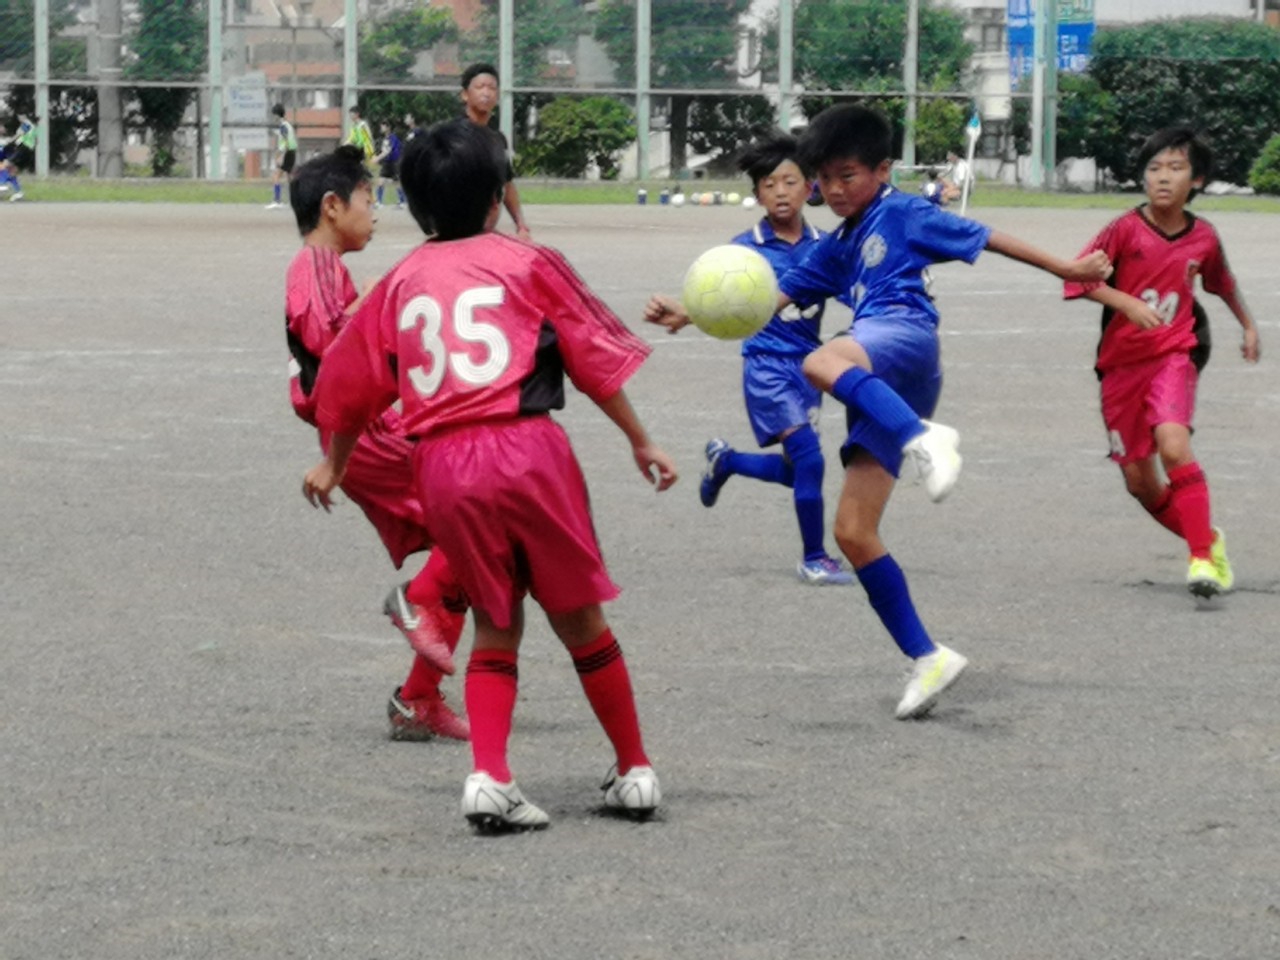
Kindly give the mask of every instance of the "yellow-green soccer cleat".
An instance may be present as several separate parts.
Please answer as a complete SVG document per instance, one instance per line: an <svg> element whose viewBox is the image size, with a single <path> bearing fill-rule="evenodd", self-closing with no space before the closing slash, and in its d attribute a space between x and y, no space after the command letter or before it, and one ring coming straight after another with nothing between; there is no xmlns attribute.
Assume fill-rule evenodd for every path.
<svg viewBox="0 0 1280 960"><path fill-rule="evenodd" d="M1223 592L1232 591L1234 584L1234 574L1226 553L1225 535L1219 527L1213 527L1215 537L1211 550L1210 558L1218 572Z"/></svg>
<svg viewBox="0 0 1280 960"><path fill-rule="evenodd" d="M1227 591L1229 588L1212 559L1191 557L1187 575L1187 584L1189 592L1199 599L1211 599L1216 596Z"/></svg>
<svg viewBox="0 0 1280 960"><path fill-rule="evenodd" d="M931 711L941 694L955 682L968 665L968 658L949 648L937 643L935 652L917 659L913 662L906 691L895 712L896 719L912 719L922 717Z"/></svg>

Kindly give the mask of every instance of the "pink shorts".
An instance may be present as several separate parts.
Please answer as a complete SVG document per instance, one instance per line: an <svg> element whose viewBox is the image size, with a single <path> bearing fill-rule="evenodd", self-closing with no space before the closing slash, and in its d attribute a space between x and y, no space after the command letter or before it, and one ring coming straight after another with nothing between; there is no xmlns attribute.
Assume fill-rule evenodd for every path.
<svg viewBox="0 0 1280 960"><path fill-rule="evenodd" d="M1108 434L1112 459L1121 465L1142 461L1156 453L1154 430L1159 424L1172 423L1191 428L1198 374L1191 357L1185 353L1169 353L1145 362L1129 364L1106 371L1100 385L1102 415Z"/></svg>
<svg viewBox="0 0 1280 960"><path fill-rule="evenodd" d="M408 555L430 548L431 542L426 530L424 511L413 473L413 452L416 444L405 436L399 415L395 410L388 410L372 423L360 437L350 459L341 487L344 493L361 508L378 533L396 568L400 568ZM321 432L321 448L327 453L330 435Z"/></svg>
<svg viewBox="0 0 1280 960"><path fill-rule="evenodd" d="M420 440L415 454L420 490L431 494L430 534L449 557L458 579L477 609L483 610L499 629L509 627L518 604L527 592L549 613L564 613L612 600L620 593L606 570L592 522L585 480L563 429L549 417L541 416L463 426Z"/></svg>

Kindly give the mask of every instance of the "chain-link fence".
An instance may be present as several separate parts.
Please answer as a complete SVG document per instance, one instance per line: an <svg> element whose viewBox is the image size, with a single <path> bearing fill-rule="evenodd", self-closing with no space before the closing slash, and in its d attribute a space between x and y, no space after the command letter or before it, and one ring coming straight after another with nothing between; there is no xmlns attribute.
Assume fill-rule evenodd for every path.
<svg viewBox="0 0 1280 960"><path fill-rule="evenodd" d="M376 131L432 122L460 113L459 76L474 61L492 62L502 82L498 121L511 142L521 175L625 177L694 176L728 169L742 145L764 126L796 127L828 103L849 99L871 100L896 122L906 163L932 164L963 148L974 112L982 119L976 154L1001 165L1028 151L1031 97L1038 92L1048 115L1047 158L1054 156L1059 73L1087 69L1096 0L637 0L87 0L0 0L0 125L8 135L22 116L36 120L38 172L252 179L270 174L280 136L270 111L280 104L302 158L333 147L349 133L349 107L357 106ZM1246 24L1257 0L1199 0L1234 12ZM1044 86L1035 87L1031 75L1039 48L1048 51ZM1018 29L1039 31L1030 50Z"/></svg>

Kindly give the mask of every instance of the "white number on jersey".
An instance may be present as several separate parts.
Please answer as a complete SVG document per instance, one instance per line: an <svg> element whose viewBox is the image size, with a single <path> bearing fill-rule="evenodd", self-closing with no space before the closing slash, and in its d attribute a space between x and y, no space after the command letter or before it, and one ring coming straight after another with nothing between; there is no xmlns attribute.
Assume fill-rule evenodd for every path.
<svg viewBox="0 0 1280 960"><path fill-rule="evenodd" d="M1177 292L1172 292L1162 297L1155 289L1147 288L1141 295L1141 299L1146 303L1158 314L1165 325L1171 325L1176 317L1180 299Z"/></svg>
<svg viewBox="0 0 1280 960"><path fill-rule="evenodd" d="M495 381L505 372L511 361L511 344L499 327L474 319L477 309L500 306L504 301L504 288L494 286L469 289L458 296L448 317L434 297L419 295L405 305L398 322L398 331L409 332L420 326L420 347L430 360L430 369L418 364L406 371L410 382L420 397L429 398L438 391L448 371L470 387L479 388ZM442 336L445 323L450 323L454 336L465 342L483 345L486 349L485 359L477 364L466 351L449 352Z"/></svg>
<svg viewBox="0 0 1280 960"><path fill-rule="evenodd" d="M819 311L823 304L820 302L811 305L803 310L796 303L790 303L777 314L784 322L792 322L809 319L815 316Z"/></svg>

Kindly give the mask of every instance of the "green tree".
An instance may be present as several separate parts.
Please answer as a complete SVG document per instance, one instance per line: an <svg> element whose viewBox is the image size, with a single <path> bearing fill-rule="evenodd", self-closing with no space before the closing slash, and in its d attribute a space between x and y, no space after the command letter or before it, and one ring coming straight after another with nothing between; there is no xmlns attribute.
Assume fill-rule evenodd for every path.
<svg viewBox="0 0 1280 960"><path fill-rule="evenodd" d="M205 4L199 0L138 0L139 25L129 44L129 58L125 68L125 75L128 80L152 82L192 81L200 79L206 68L207 30ZM152 133L152 174L157 177L170 176L176 161L174 140L188 107L197 91L190 87L139 86L132 90L142 122Z"/></svg>
<svg viewBox="0 0 1280 960"><path fill-rule="evenodd" d="M903 65L907 28L907 3L887 3L875 0L799 0L794 14L794 77L806 90L900 95L903 90ZM957 89L959 79L973 53L972 46L964 38L964 17L948 7L922 2L919 12L918 79L921 89L941 91ZM810 118L837 99L831 96L812 95L801 98L801 108ZM765 39L770 64L776 60L778 37L775 13Z"/></svg>
<svg viewBox="0 0 1280 960"><path fill-rule="evenodd" d="M584 98L560 97L547 104L538 114L537 135L526 143L520 157L521 173L539 173L559 177L581 177L591 162L595 162L604 179L615 179L618 173L617 154L636 139L636 126L631 109L616 99L603 96Z"/></svg>
<svg viewBox="0 0 1280 960"><path fill-rule="evenodd" d="M773 126L775 110L773 106L765 96L754 95L738 97L698 97L693 100L690 111L689 132L689 144L695 152L714 155L709 168L713 176L736 173L736 161L744 147Z"/></svg>
<svg viewBox="0 0 1280 960"><path fill-rule="evenodd" d="M652 85L671 89L732 86L736 83L737 21L749 6L749 0L651 0ZM622 76L629 80L636 75L635 44L636 0L602 0L594 21L594 35L603 45ZM687 93L673 93L670 97L670 148L672 174L686 169L691 109L695 96Z"/></svg>
<svg viewBox="0 0 1280 960"><path fill-rule="evenodd" d="M1280 194L1280 133L1269 139L1252 167L1249 176L1249 185L1259 194Z"/></svg>
<svg viewBox="0 0 1280 960"><path fill-rule="evenodd" d="M1099 31L1095 38L1089 74L1107 96L1112 116L1118 119L1120 136L1107 145L1100 137L1093 142L1096 157L1119 181L1138 180L1137 155L1146 137L1156 130L1176 123L1190 123L1214 149L1216 176L1234 183L1246 183L1251 165L1280 123L1280 32L1265 25L1236 19L1183 18Z"/></svg>
<svg viewBox="0 0 1280 960"><path fill-rule="evenodd" d="M419 55L440 43L458 40L459 33L450 10L445 7L424 6L397 9L382 17L362 21L359 35L358 64L359 73L366 81L405 84L413 83L413 68ZM374 90L363 93L359 99L362 114L376 126L384 121L399 125L408 115L424 126L458 115L460 108L456 95L445 93Z"/></svg>
<svg viewBox="0 0 1280 960"><path fill-rule="evenodd" d="M515 44L513 55L514 82L520 86L547 85L557 79L554 66L547 61L550 50L572 51L576 48L578 36L590 32L590 23L579 0L513 0ZM496 62L498 46L498 0L485 0L474 28L462 37L460 51L463 62L488 61Z"/></svg>
<svg viewBox="0 0 1280 960"><path fill-rule="evenodd" d="M918 107L916 122L916 152L917 162L923 164L942 164L949 152L964 152L960 149L964 143L964 129L969 113L968 102L942 98L931 98L921 102Z"/></svg>

